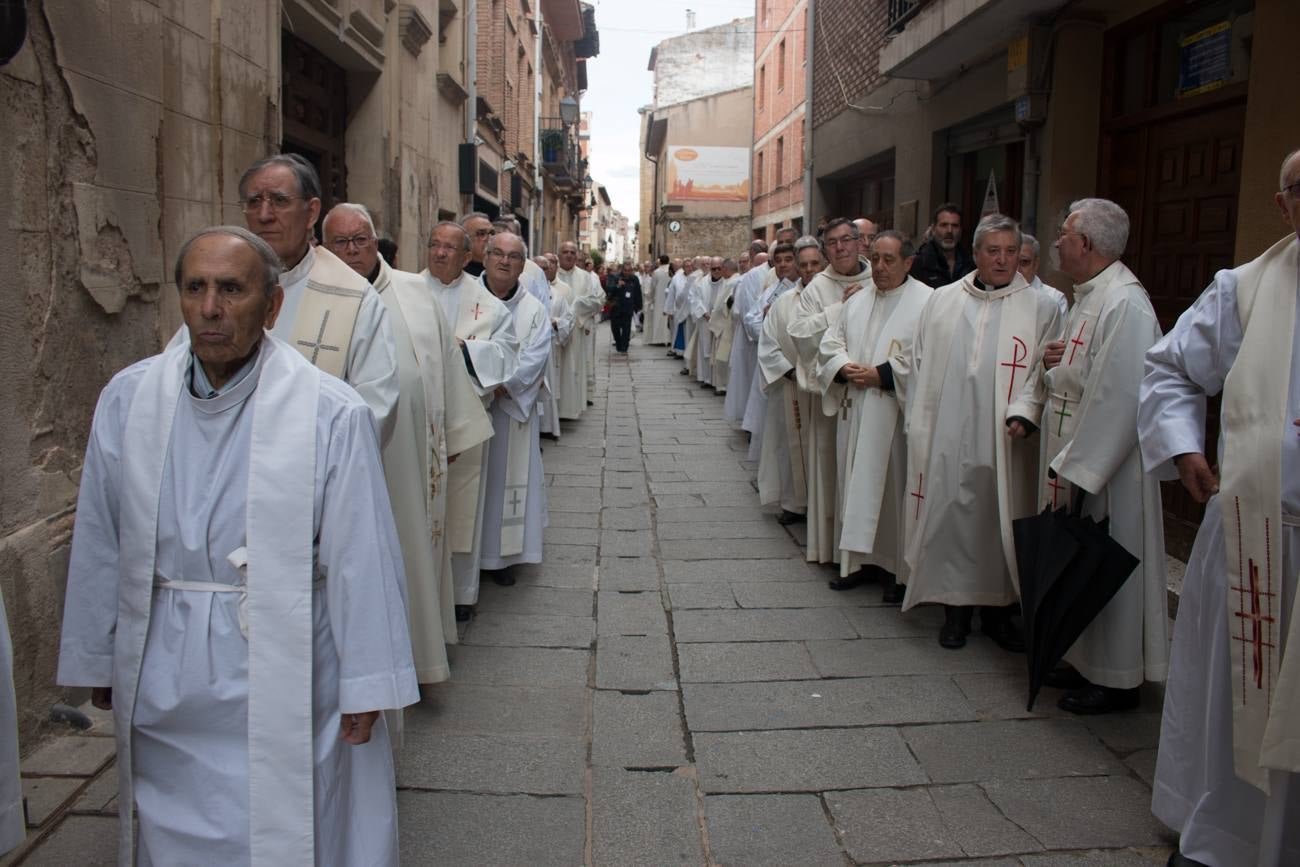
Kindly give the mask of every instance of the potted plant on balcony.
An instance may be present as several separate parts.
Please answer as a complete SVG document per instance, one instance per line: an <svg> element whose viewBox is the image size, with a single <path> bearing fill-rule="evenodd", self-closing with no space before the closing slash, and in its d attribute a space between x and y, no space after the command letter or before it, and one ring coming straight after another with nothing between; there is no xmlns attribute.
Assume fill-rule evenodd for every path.
<svg viewBox="0 0 1300 867"><path fill-rule="evenodd" d="M551 164L560 162L563 151L564 139L563 131L559 129L546 129L541 132L540 141L542 156L542 163Z"/></svg>

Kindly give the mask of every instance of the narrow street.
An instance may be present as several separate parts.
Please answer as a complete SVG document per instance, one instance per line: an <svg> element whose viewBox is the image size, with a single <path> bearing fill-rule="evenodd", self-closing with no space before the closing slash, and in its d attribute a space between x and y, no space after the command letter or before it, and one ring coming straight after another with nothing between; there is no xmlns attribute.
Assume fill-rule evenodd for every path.
<svg viewBox="0 0 1300 867"><path fill-rule="evenodd" d="M485 581L478 613L452 651L453 678L407 712L405 742L397 780L404 865L828 865L901 863L1120 867L1165 863L1170 839L1148 809L1159 722L1159 694L1145 695L1142 712L1089 719L1068 717L1055 708L1056 691L1045 690L1033 714L1024 713L1024 657L1006 654L977 632L962 652L939 648L933 609L904 614L879 604L878 586L838 594L825 587L831 570L806 564L796 540L758 505L744 438L722 419L722 399L679 375L680 363L635 340L628 358L614 357L602 332L596 405L543 451L551 506L544 565L520 571L513 588ZM0 863L49 867L114 864L116 831L111 722L103 717L91 731L54 740L23 763L24 782L44 838Z"/></svg>

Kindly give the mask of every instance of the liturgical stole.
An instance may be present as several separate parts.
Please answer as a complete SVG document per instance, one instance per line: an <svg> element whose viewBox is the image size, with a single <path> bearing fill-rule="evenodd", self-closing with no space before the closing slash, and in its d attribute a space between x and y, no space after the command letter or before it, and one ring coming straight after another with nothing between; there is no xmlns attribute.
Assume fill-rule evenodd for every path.
<svg viewBox="0 0 1300 867"><path fill-rule="evenodd" d="M313 261L296 314L290 344L316 367L340 379L345 379L345 364L361 303L368 282L326 249L316 248Z"/></svg>

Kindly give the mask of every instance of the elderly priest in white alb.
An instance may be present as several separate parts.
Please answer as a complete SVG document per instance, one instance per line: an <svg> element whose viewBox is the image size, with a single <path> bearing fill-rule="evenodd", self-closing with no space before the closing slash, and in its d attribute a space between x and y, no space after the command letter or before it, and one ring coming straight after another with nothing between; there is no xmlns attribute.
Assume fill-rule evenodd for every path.
<svg viewBox="0 0 1300 867"><path fill-rule="evenodd" d="M893 359L895 384L907 406L908 506L905 510L907 583L904 610L922 603L942 603L946 614L938 642L947 649L963 648L970 631L974 605L982 606L982 630L1005 650L1024 651L1023 639L1007 608L1018 600L1018 582L1011 521L1036 511L1038 442L1025 439L1041 418L1041 406L1031 374L1039 367L1044 344L1060 335L1060 311L1051 299L1032 290L1016 269L1021 234L1016 222L995 213L982 219L974 235L977 271L934 291L921 315L910 354Z"/></svg>
<svg viewBox="0 0 1300 867"><path fill-rule="evenodd" d="M367 210L359 204L343 203L335 206L322 222L324 245L373 285L386 306L396 343L401 394L393 434L383 449L384 468L405 564L409 620L418 681L423 684L442 682L451 676L445 644L456 642L450 550L445 538L447 460L491 438L492 424L472 386L450 326L417 275L392 269L378 254L373 223Z"/></svg>
<svg viewBox="0 0 1300 867"><path fill-rule="evenodd" d="M485 256L485 269L481 278L490 290L511 312L520 346L518 363L512 376L496 388L491 412L495 435L490 443L486 474L486 496L482 526L482 569L496 571L494 581L507 587L516 581L505 569L518 564L542 562L542 539L547 517L546 495L539 436L539 404L544 392L543 380L551 348L554 329L547 308L527 291L520 291L520 277L526 248L521 238L511 233L498 233L489 242Z"/></svg>
<svg viewBox="0 0 1300 867"><path fill-rule="evenodd" d="M829 305L826 312L830 323L820 343L817 372L822 391L821 410L828 415L840 413L838 465L843 473L840 532L840 577L830 581L831 589L846 590L863 582L869 570L882 580L884 602L900 604L904 592L898 580L902 559L906 481L906 442L902 411L894 386L890 358L909 352L919 316L933 290L909 276L914 251L910 240L889 229L875 237L869 252L872 280L847 300Z"/></svg>
<svg viewBox="0 0 1300 867"><path fill-rule="evenodd" d="M1057 241L1061 270L1074 280L1075 305L1069 312L1064 333L1069 338L1048 344L1044 353L1045 374L1040 379L1045 404L1042 419L1038 508L1063 508L1082 495L1083 512L1099 521L1108 519L1109 534L1141 563L1065 656L1074 669L1051 672L1048 685L1068 688L1057 706L1077 714L1096 714L1136 707L1143 680L1164 681L1167 664L1166 576L1161 498L1158 481L1144 472L1137 437L1138 395L1145 353L1160 337L1160 328L1151 301L1139 280L1119 259L1128 241L1129 220L1122 208L1109 200L1090 198L1073 202Z"/></svg>
<svg viewBox="0 0 1300 867"><path fill-rule="evenodd" d="M1284 160L1277 202L1293 232L1241 268L1219 271L1211 285L1147 356L1139 416L1141 444L1147 467L1167 469L1171 460L1192 498L1208 504L1189 561L1175 627L1153 792L1153 813L1181 835L1173 865L1300 865L1300 660L1295 613L1300 552L1300 238L1300 151ZM1217 475L1204 452L1207 398L1222 393Z"/></svg>
<svg viewBox="0 0 1300 867"><path fill-rule="evenodd" d="M281 310L278 258L269 246L240 227L204 230L182 247L176 275L190 341L129 367L105 386L96 409L82 475L71 554L58 678L64 686L91 687L95 704L114 709L118 754L121 864L397 865L397 829L392 757L382 712L418 701L404 602L401 555L384 481L374 415L353 389L309 364L294 349L265 333Z"/></svg>
<svg viewBox="0 0 1300 867"><path fill-rule="evenodd" d="M478 279L464 270L472 251L470 235L456 222L443 221L433 227L428 244L428 268L418 276L425 292L438 303L460 346L466 370L485 407L491 404L496 387L507 381L514 373L518 360L519 345L510 311ZM479 593L481 527L485 500L488 448L479 444L459 456L448 470L447 503L447 527L451 543L456 619L468 620Z"/></svg>

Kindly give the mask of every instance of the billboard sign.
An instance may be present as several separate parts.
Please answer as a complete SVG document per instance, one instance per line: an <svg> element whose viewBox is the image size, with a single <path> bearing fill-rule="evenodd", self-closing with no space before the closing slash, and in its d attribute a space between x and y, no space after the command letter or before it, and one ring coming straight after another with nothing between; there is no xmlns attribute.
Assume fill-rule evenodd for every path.
<svg viewBox="0 0 1300 867"><path fill-rule="evenodd" d="M667 197L669 201L747 202L749 198L749 149L740 147L670 146L668 150L667 185Z"/></svg>

